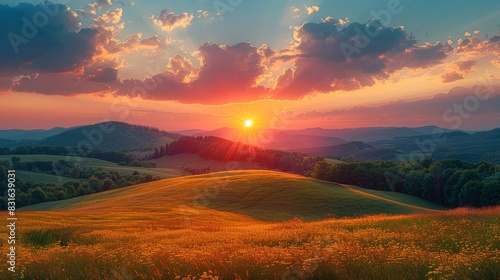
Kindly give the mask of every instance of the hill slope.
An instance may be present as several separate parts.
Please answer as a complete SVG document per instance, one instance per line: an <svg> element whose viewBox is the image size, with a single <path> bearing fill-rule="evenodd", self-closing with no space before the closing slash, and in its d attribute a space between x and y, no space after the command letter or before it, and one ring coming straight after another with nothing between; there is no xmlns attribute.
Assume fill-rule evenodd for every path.
<svg viewBox="0 0 500 280"><path fill-rule="evenodd" d="M181 137L181 135L158 130L158 129L119 122L107 122L75 128L42 140L41 144L45 145L60 146L68 146L75 147L81 144L83 140L89 145L83 145L84 148L91 144L94 149L109 151L126 151L138 149L150 148L169 143Z"/></svg>
<svg viewBox="0 0 500 280"><path fill-rule="evenodd" d="M55 211L59 210L109 212L152 212L168 214L176 218L180 215L203 216L204 210L211 210L211 217L222 216L226 213L237 214L260 220L271 220L278 221L301 217L307 220L315 220L331 215L342 217L384 213L397 214L422 211L421 206L428 208L430 204L435 209L440 208L423 200L411 200L413 205L408 205L408 200L401 202L377 196L377 192L371 192L367 195L346 187L291 174L269 171L253 170L249 171L238 171L222 172L168 179L71 199L34 205L22 209Z"/></svg>
<svg viewBox="0 0 500 280"><path fill-rule="evenodd" d="M297 149L293 150L293 151L306 153L313 156L318 156L339 159L368 160L390 160L394 159L397 152L396 150L383 148L377 148L369 144L363 142L357 141L353 141L344 144L322 147L307 148L301 149Z"/></svg>

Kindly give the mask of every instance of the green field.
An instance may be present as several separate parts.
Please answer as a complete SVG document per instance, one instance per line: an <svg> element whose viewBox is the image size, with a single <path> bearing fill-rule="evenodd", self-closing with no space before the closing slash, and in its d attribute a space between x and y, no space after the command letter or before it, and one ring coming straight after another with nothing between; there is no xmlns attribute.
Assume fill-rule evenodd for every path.
<svg viewBox="0 0 500 280"><path fill-rule="evenodd" d="M131 174L136 171L140 173L145 173L162 178L170 178L184 175L186 173L173 168L148 168L142 167L122 166L112 162L97 159L82 157L74 157L70 159L81 160L74 163L81 168L96 170L100 168L104 171L116 171L123 175ZM44 155L1 155L0 160L4 160L11 161L11 158L15 156L21 158L21 161L49 161L56 162L60 160L68 160L68 157L64 156ZM38 177L45 180L42 182L52 182L54 178L44 176L46 174L41 174L43 177ZM23 177L19 177L23 181ZM28 176L28 181L30 177Z"/></svg>
<svg viewBox="0 0 500 280"><path fill-rule="evenodd" d="M18 178L22 178L22 180L26 182L41 183L41 182L49 184L55 184L57 185L66 183L71 181L74 182L81 182L85 181L81 179L77 179L66 177L53 175L35 172L25 171L16 171Z"/></svg>
<svg viewBox="0 0 500 280"><path fill-rule="evenodd" d="M66 200L50 202L28 206L24 210L44 210L49 211L65 209L82 210L95 209L110 212L126 209L133 211L156 211L160 209L165 212L174 211L186 205L193 205L193 200L197 199L208 208L222 212L229 212L244 215L258 220L275 221L282 221L299 217L308 220L315 220L331 216L340 217L357 216L386 213L393 214L411 213L424 210L419 208L431 205L434 210L438 207L424 200L403 195L393 197L394 200L382 199L380 197L363 195L342 186L286 173L258 170L232 171L168 179ZM382 192L373 191L374 196ZM400 203L399 198L405 203Z"/></svg>
<svg viewBox="0 0 500 280"><path fill-rule="evenodd" d="M232 170L262 170L267 168L257 163L252 162L238 161L224 162L211 160L207 160L196 154L179 154L172 156L167 156L151 161L157 164L155 166L162 168L178 169L184 166L190 166L194 168L204 168L209 167L212 172Z"/></svg>

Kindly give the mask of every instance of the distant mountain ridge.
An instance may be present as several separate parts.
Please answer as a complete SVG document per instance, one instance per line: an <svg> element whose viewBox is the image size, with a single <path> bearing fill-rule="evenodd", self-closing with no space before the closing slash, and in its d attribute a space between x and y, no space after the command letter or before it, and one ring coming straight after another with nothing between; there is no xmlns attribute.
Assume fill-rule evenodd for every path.
<svg viewBox="0 0 500 280"><path fill-rule="evenodd" d="M6 130L0 130L0 138L4 139L13 140L39 140L59 134L68 130L76 128L76 127L67 128L59 127L54 127L54 128L46 130L41 129L29 130L14 129Z"/></svg>
<svg viewBox="0 0 500 280"><path fill-rule="evenodd" d="M292 151L307 153L314 156L318 156L342 160L362 160L360 161L369 160L394 160L396 156L399 152L393 149L377 148L369 144L363 142L357 141L354 141L343 144L323 147L319 147L300 149L296 149Z"/></svg>
<svg viewBox="0 0 500 280"><path fill-rule="evenodd" d="M56 135L44 139L39 143L43 145L60 146L69 146L73 147L82 146L85 148L91 148L106 151L124 151L139 150L149 148L153 148L173 141L182 137L182 135L159 130L159 129L151 127L130 124L122 122L107 122L73 128Z"/></svg>
<svg viewBox="0 0 500 280"><path fill-rule="evenodd" d="M214 136L224 138L233 141L239 141L262 147L266 149L287 150L291 150L303 148L307 148L333 145L347 143L344 139L333 137L317 135L299 134L290 134L284 131L272 129L262 129L254 133L251 131L245 131L224 127L226 128L221 128L196 134L193 136Z"/></svg>
<svg viewBox="0 0 500 280"><path fill-rule="evenodd" d="M374 127L358 128L336 129L310 128L299 130L282 130L291 135L303 134L320 136L335 137L343 139L347 141L353 141L372 142L374 141L391 139L399 137L411 137L431 134L437 130L441 131L444 133L452 132L458 130L452 130L440 128L436 126L425 126L416 128L402 127Z"/></svg>

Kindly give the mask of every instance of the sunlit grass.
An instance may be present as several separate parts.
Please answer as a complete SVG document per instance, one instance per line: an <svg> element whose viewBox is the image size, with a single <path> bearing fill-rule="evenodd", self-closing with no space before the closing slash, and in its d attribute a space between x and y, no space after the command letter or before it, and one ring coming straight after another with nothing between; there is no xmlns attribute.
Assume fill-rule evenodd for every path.
<svg viewBox="0 0 500 280"><path fill-rule="evenodd" d="M247 218L239 220L231 219L231 214L225 219L206 220L202 219L169 219L159 216L144 217L142 213L105 213L98 219L93 219L98 213L75 212L70 215L52 212L25 212L19 218L19 242L17 246L19 278L30 279L173 279L190 275L199 276L211 270L211 275L233 280L238 275L245 279L281 279L295 275L303 278L314 279L496 279L500 276L500 207L481 210L461 209L443 212L390 216L384 215L306 222L297 219L276 223L253 221ZM3 265L0 278L9 279L10 274ZM7 251L7 243L2 241L2 250ZM213 216L208 209L206 215Z"/></svg>
<svg viewBox="0 0 500 280"><path fill-rule="evenodd" d="M287 174L259 171L241 171L201 175L155 182L64 201L52 202L44 205L49 211L33 211L33 207L18 212L17 231L17 275L13 276L4 265L0 267L0 279L218 279L500 279L500 207L484 209L461 209L412 213L411 207L396 204L397 208L390 207L388 200L377 201L375 197L366 197L342 187ZM353 202L351 217L310 219L287 218L297 209L307 214L310 207L316 206L318 212L322 209L320 197L328 194L345 215L350 209L339 200L335 200L334 194ZM187 212L181 207L193 200L193 188L203 189L207 182L223 182L216 195L209 196L207 205ZM268 218L273 209L288 211L287 215L277 215L279 222ZM363 213L363 202L376 210L371 216ZM395 210L392 215L384 214L375 215L379 206L387 210ZM0 239L1 249L6 253L9 246L5 239ZM278 190L285 190L282 195L267 199ZM252 172L259 180L248 180Z"/></svg>

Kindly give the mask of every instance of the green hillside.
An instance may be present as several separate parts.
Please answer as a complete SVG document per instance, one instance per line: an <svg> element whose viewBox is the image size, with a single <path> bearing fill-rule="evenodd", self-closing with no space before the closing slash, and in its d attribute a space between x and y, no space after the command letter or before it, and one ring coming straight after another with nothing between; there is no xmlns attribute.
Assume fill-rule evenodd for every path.
<svg viewBox="0 0 500 280"><path fill-rule="evenodd" d="M161 178L169 178L183 175L184 173L177 169L169 168L148 168L142 167L122 166L112 162L92 158L80 157L81 161L75 163L81 168L91 169L96 170L100 168L104 171L116 171L123 175L131 174L136 171L142 173L150 174L153 176L158 176ZM60 160L67 160L67 156L43 155L0 155L0 161L10 161L12 157L19 157L22 163L24 161L49 161L56 162ZM20 180L25 180L35 179L34 175L38 174L40 180L35 180L36 182L53 183L51 182L58 183L58 181L53 181L56 176L39 173L30 172L35 174L24 173L19 175ZM75 179L71 179L70 181L75 181ZM28 175L25 178L24 175Z"/></svg>
<svg viewBox="0 0 500 280"><path fill-rule="evenodd" d="M411 199L412 205L408 204L410 199L405 199L404 203L386 198L379 197L376 192L366 195L349 188L296 175L271 171L251 170L249 171L232 171L174 178L158 181L66 200L44 203L26 207L22 210L37 210L56 211L60 210L114 212L152 212L161 213L167 217L178 217L184 213L194 217L207 217L206 212L201 210L210 210L211 218L228 214L240 214L254 219L270 221L281 221L299 217L308 220L314 220L332 216L342 217L384 213L399 214L426 211L430 203L417 199ZM393 197L398 200L406 196ZM200 204L204 207L194 207Z"/></svg>
<svg viewBox="0 0 500 280"><path fill-rule="evenodd" d="M78 127L44 139L41 141L41 145L59 146L67 146L76 147L84 141L94 149L106 151L127 151L141 149L158 147L160 145L164 145L178 139L182 135L162 131L155 128L135 125L119 122L109 122ZM88 148L86 144L82 146Z"/></svg>

